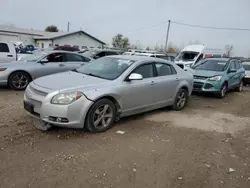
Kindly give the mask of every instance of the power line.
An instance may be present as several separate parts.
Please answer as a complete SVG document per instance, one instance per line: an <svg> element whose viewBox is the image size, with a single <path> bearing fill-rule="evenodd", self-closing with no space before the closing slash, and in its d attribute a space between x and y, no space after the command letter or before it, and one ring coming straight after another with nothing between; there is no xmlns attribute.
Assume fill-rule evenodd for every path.
<svg viewBox="0 0 250 188"><path fill-rule="evenodd" d="M209 29L224 30L239 31L250 31L250 29L244 28L226 28L222 27L206 26L199 25L189 24L183 23L175 21L172 21L172 23L185 26L200 28Z"/></svg>
<svg viewBox="0 0 250 188"><path fill-rule="evenodd" d="M123 33L127 34L125 33L130 33L137 32L150 29L160 25L162 25L168 22L169 21L166 21L159 23L148 27L140 28L139 29L126 32Z"/></svg>

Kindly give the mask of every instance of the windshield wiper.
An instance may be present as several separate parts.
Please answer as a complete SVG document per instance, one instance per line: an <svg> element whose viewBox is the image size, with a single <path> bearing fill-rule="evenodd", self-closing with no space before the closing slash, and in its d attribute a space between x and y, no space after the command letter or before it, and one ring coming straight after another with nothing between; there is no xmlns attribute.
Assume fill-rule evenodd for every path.
<svg viewBox="0 0 250 188"><path fill-rule="evenodd" d="M84 73L84 74L95 77L99 78L103 78L99 76L91 73Z"/></svg>
<svg viewBox="0 0 250 188"><path fill-rule="evenodd" d="M80 72L76 69L74 69L71 71L79 73Z"/></svg>

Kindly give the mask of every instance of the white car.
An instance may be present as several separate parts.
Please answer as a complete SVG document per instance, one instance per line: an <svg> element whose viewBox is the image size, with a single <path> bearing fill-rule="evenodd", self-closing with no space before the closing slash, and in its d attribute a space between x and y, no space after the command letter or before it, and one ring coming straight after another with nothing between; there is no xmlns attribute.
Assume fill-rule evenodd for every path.
<svg viewBox="0 0 250 188"><path fill-rule="evenodd" d="M0 41L0 63L4 63L13 61L17 60L17 55L16 50L14 44L6 42L4 42Z"/></svg>

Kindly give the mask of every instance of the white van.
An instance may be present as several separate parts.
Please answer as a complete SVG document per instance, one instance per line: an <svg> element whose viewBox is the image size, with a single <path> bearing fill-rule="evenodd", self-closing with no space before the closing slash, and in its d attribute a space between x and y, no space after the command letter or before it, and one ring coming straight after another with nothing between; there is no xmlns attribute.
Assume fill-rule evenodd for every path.
<svg viewBox="0 0 250 188"><path fill-rule="evenodd" d="M222 57L224 52L224 51L220 49L216 49L208 48L204 45L188 45L190 46L186 46L175 59L175 63L185 70L186 70L187 67L190 67L194 65L202 59L206 58L215 57Z"/></svg>
<svg viewBox="0 0 250 188"><path fill-rule="evenodd" d="M14 44L6 42L4 42L0 41L0 63L4 63L14 61L18 60L17 59L17 55L16 50Z"/></svg>

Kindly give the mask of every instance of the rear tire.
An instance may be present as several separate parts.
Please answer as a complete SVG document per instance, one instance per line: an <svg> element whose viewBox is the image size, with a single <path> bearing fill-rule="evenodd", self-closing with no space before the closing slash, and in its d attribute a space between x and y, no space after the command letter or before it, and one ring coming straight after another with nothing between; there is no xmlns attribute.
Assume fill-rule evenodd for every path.
<svg viewBox="0 0 250 188"><path fill-rule="evenodd" d="M107 130L112 127L114 120L115 122L117 110L116 109L115 104L113 104L113 102L107 99L100 99L92 105L92 106L88 112L85 123L85 128L91 132L103 132Z"/></svg>
<svg viewBox="0 0 250 188"><path fill-rule="evenodd" d="M30 75L25 72L21 71L17 71L13 73L9 76L8 80L8 84L11 89L16 90L25 90L28 85L32 80L30 77Z"/></svg>
<svg viewBox="0 0 250 188"><path fill-rule="evenodd" d="M185 89L183 88L179 90L176 96L174 104L172 107L172 109L176 111L180 111L185 108L185 107L187 103L189 98L188 93L189 92Z"/></svg>
<svg viewBox="0 0 250 188"><path fill-rule="evenodd" d="M244 84L242 79L239 85L236 89L237 92L241 92L243 90Z"/></svg>

